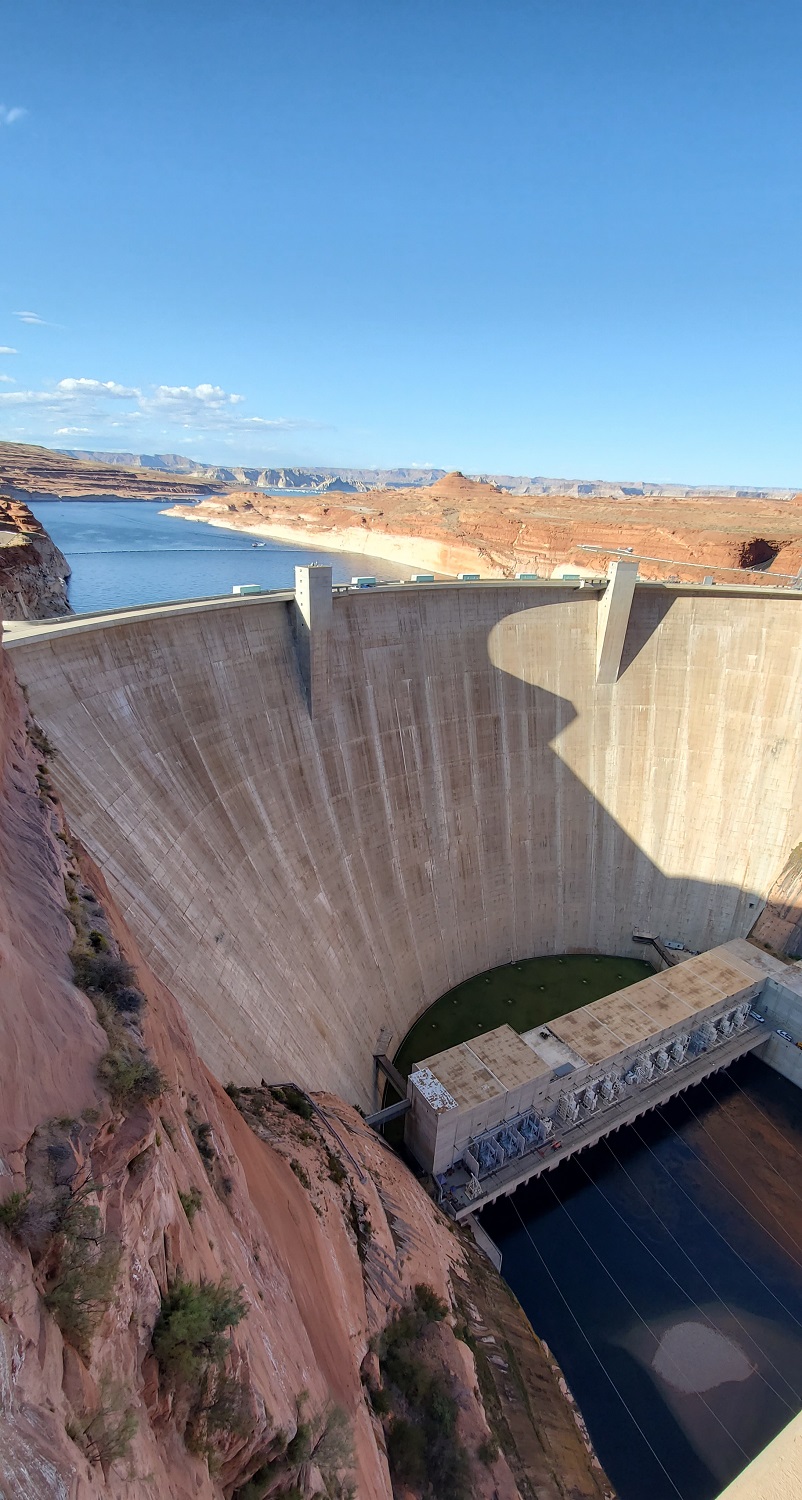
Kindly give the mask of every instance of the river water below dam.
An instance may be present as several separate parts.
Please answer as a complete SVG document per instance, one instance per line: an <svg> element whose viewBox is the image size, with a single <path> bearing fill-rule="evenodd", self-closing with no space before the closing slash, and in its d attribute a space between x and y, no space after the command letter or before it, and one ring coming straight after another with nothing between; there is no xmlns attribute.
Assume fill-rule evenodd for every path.
<svg viewBox="0 0 802 1500"><path fill-rule="evenodd" d="M802 1407L802 1097L796 1088L753 1057L748 1057L483 1213L482 1222L503 1253L503 1274L562 1367L602 1462L621 1500L711 1500Z"/></svg>
<svg viewBox="0 0 802 1500"><path fill-rule="evenodd" d="M343 553L322 553L260 538L258 546L245 534L162 514L169 501L86 501L34 500L29 506L68 560L72 570L68 593L72 608L78 613L218 594L230 594L235 584L256 583L266 590L294 588L294 567L322 560L331 563L334 583L348 582L355 575L372 573L381 578L409 576L410 570L399 564Z"/></svg>

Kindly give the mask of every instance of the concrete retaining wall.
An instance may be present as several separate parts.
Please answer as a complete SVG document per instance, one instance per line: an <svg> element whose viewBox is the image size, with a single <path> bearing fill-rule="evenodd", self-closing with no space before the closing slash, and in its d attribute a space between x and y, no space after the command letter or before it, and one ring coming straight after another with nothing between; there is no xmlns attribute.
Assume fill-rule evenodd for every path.
<svg viewBox="0 0 802 1500"><path fill-rule="evenodd" d="M469 975L524 955L571 950L643 952L630 942L633 929L655 930L699 950L746 933L802 829L802 774L796 746L802 706L802 598L637 588L617 683L596 685L598 597L587 591L483 586L346 595L336 599L329 641L329 694L324 713L311 722L295 653L289 603L252 601L242 607L138 619L21 642L12 655L35 712L60 751L52 770L73 827L101 864L144 951L184 1005L203 1057L223 1081L290 1076L370 1104L373 1046L383 1026L400 1038L426 1004Z"/></svg>

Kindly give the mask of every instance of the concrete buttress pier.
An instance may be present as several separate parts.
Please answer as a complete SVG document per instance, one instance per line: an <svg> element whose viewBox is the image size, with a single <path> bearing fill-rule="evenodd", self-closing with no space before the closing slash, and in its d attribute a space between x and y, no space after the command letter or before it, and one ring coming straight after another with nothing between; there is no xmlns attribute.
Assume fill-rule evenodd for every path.
<svg viewBox="0 0 802 1500"><path fill-rule="evenodd" d="M328 659L329 637L333 617L332 600L332 569L330 565L314 564L295 567L295 599L293 613L293 628L299 664L310 714L313 718L328 710L329 663Z"/></svg>
<svg viewBox="0 0 802 1500"><path fill-rule="evenodd" d="M617 560L612 563L609 574L609 583L599 606L597 626L597 659L596 682L601 685L613 685L617 680L638 572L637 562Z"/></svg>

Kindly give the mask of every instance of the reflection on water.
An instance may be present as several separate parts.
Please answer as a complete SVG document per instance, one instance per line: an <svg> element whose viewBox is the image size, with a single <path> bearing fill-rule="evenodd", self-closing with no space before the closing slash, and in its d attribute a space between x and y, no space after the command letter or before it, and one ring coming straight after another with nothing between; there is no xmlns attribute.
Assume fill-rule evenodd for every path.
<svg viewBox="0 0 802 1500"><path fill-rule="evenodd" d="M34 501L30 507L67 558L73 571L68 590L71 604L76 613L178 599L230 593L235 583L259 583L263 589L282 589L294 587L294 566L323 560L332 564L334 582L345 582L357 574L372 573L381 578L409 577L411 571L402 565L343 553L324 553L271 541L254 547L252 537L204 524L161 514L167 502Z"/></svg>
<svg viewBox="0 0 802 1500"><path fill-rule="evenodd" d="M504 1253L504 1275L565 1371L604 1466L622 1500L711 1500L802 1406L802 1093L752 1057L658 1111L481 1215L483 1222Z"/></svg>

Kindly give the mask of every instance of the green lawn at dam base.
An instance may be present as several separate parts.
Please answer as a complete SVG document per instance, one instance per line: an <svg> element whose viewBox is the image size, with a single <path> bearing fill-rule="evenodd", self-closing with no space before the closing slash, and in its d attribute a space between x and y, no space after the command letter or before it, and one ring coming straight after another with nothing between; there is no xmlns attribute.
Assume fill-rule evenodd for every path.
<svg viewBox="0 0 802 1500"><path fill-rule="evenodd" d="M566 954L531 958L500 966L461 983L428 1007L406 1035L393 1058L396 1066L405 1079L416 1064L461 1042L507 1023L520 1034L654 974L651 963L636 959L594 954Z"/></svg>

